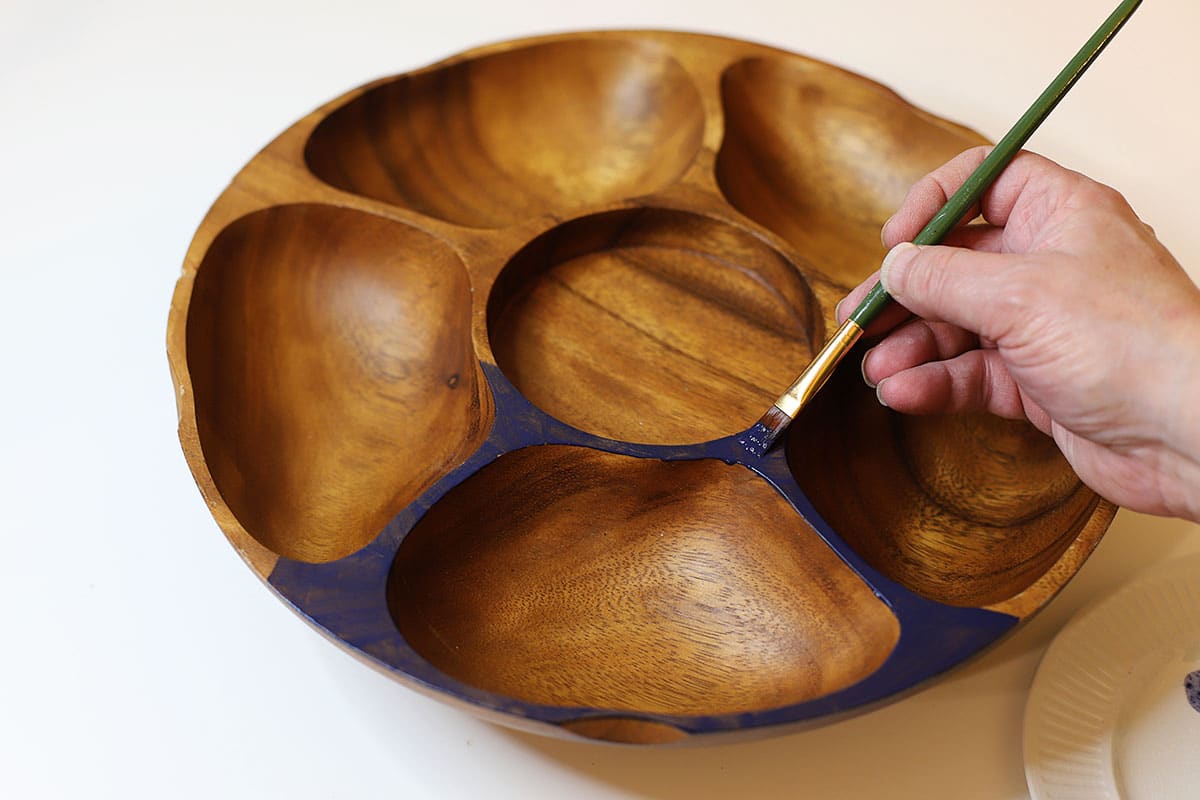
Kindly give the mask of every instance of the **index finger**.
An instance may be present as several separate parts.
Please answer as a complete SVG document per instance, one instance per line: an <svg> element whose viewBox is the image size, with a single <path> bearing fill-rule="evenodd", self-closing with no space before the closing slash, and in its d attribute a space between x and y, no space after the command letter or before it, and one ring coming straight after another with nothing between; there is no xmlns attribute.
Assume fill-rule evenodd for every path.
<svg viewBox="0 0 1200 800"><path fill-rule="evenodd" d="M1057 195L1056 189L1064 186L1065 180L1079 176L1044 157L1028 151L1019 152L982 196L980 203L970 209L958 223L959 229L981 214L990 225L1000 228L1006 227L1021 200L1034 201ZM977 168L992 149L988 146L980 146L965 151L928 174L912 186L895 214L885 224L881 233L882 242L890 248L901 242L912 240ZM1037 187L1037 199L1026 194L1033 186Z"/></svg>

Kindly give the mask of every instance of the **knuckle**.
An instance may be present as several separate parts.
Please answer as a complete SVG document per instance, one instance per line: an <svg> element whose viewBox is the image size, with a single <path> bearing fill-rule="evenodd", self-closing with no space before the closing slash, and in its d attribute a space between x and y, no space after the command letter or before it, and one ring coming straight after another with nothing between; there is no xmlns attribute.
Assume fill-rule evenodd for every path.
<svg viewBox="0 0 1200 800"><path fill-rule="evenodd" d="M1092 182L1091 189L1093 196L1093 202L1097 205L1113 211L1127 212L1131 210L1127 200L1122 193L1115 189L1106 185Z"/></svg>
<svg viewBox="0 0 1200 800"><path fill-rule="evenodd" d="M914 212L919 216L923 215L925 208L937 205L944 197L944 193L936 172L924 176L911 185L900 207L900 212Z"/></svg>
<svg viewBox="0 0 1200 800"><path fill-rule="evenodd" d="M1133 216L1132 208L1122 193L1108 185L1097 182L1081 174L1073 173L1073 179L1070 186L1071 192L1080 206L1092 212L1098 212L1102 214L1114 214L1122 216Z"/></svg>

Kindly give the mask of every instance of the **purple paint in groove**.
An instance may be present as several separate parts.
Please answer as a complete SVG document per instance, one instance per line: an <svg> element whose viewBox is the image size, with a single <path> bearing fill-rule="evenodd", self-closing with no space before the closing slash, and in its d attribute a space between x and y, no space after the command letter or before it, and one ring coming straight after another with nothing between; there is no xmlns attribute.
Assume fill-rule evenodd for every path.
<svg viewBox="0 0 1200 800"><path fill-rule="evenodd" d="M1184 681L1184 687L1189 704L1198 712L1200 712L1200 670L1196 670L1188 674Z"/></svg>

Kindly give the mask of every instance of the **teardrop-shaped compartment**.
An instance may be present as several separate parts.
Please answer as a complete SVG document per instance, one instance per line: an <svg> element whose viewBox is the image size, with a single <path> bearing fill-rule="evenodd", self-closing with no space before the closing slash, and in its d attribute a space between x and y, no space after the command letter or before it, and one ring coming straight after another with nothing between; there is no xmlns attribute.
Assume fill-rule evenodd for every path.
<svg viewBox="0 0 1200 800"><path fill-rule="evenodd" d="M725 135L716 162L716 176L721 190L733 206L791 243L819 270L838 283L852 287L876 269L884 253L878 232L917 179L966 148L986 142L977 134L915 108L881 85L828 65L800 58L754 58L734 64L722 75L721 94L725 118Z"/></svg>
<svg viewBox="0 0 1200 800"><path fill-rule="evenodd" d="M330 115L314 130L304 153L311 172L333 186L451 222L478 228L501 227L528 217L644 195L670 184L690 165L700 146L705 117L698 91L683 68L660 47L650 42L577 39L534 45L487 55L399 78L370 89Z"/></svg>
<svg viewBox="0 0 1200 800"><path fill-rule="evenodd" d="M206 464L223 499L245 530L267 548L287 558L315 562L337 559L365 546L397 512L479 443L490 424L490 402L481 402L485 388L470 336L471 292L464 265L447 245L407 225L348 209L319 205L289 205L258 211L235 221L218 235L197 270L187 320L187 362L194 392L198 436Z"/></svg>
<svg viewBox="0 0 1200 800"><path fill-rule="evenodd" d="M1014 597L1050 571L1097 510L1098 497L1082 484L1051 440L1026 422L1003 420L987 415L903 416L881 407L854 370L840 370L790 428L786 450L791 471L817 511L845 541L876 569L922 596L951 605L984 606ZM1059 586L1071 576L1061 575Z"/></svg>
<svg viewBox="0 0 1200 800"><path fill-rule="evenodd" d="M716 461L662 462L564 446L543 446L509 452L439 500L401 543L389 578L388 605L401 633L417 652L443 672L472 686L526 702L650 714L713 715L766 710L821 697L862 680L880 666L898 641L899 625L892 613L765 481L745 468Z"/></svg>
<svg viewBox="0 0 1200 800"><path fill-rule="evenodd" d="M551 415L590 433L624 441L661 444L696 443L745 430L785 390L790 377L778 364L806 364L823 329L812 293L794 265L760 238L743 229L708 217L669 209L645 208L600 213L571 221L534 240L509 261L493 288L488 305L489 340L499 367L530 401Z"/></svg>

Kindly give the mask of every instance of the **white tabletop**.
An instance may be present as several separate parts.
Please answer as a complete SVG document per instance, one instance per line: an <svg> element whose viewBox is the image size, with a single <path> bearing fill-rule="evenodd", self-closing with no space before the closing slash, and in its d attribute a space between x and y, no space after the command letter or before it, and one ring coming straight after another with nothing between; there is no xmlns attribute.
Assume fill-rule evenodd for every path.
<svg viewBox="0 0 1200 800"><path fill-rule="evenodd" d="M199 2L5 0L0 16L0 237L0 367L0 607L4 608L5 642L0 663L0 796L19 798L654 797L1025 798L1020 736L1025 697L1041 653L1071 614L1152 564L1200 548L1197 525L1122 512L1084 570L1044 612L998 646L926 691L849 721L754 743L678 750L629 749L549 740L497 727L394 684L327 643L263 588L224 540L193 483L175 436L175 409L163 342L169 301L191 234L233 173L276 134L320 103L370 79L414 68L478 44L539 33L594 28L671 28L752 39L825 59L885 82L919 105L997 138L1113 7L1116 0L1014 0L989 4L932 0L739 0L613 0L585 5L566 3L206 0ZM1191 272L1200 277L1195 186L1200 185L1199 5L1195 0L1149 1L1029 146L1120 188Z"/></svg>

